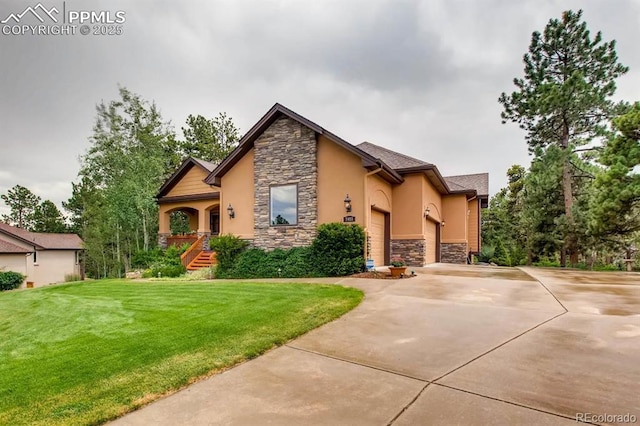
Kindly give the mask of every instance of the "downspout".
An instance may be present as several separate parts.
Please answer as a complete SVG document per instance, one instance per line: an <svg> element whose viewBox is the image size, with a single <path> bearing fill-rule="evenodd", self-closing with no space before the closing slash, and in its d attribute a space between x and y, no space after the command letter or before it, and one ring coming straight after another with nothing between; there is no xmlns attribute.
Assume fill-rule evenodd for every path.
<svg viewBox="0 0 640 426"><path fill-rule="evenodd" d="M370 222L370 214L371 210L370 205L370 200L368 196L368 177L376 174L383 170L382 166L378 163L378 168L365 174L364 177L364 198L365 202L364 211L364 227L365 233L367 240L369 237L368 225ZM365 259L369 258L368 250L365 254ZM365 244L365 249L368 249L367 244Z"/></svg>

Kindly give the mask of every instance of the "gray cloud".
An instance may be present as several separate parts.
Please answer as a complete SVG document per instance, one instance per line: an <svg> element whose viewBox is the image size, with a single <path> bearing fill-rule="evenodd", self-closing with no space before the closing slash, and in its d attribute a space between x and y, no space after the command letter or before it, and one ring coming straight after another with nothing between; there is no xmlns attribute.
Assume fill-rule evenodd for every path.
<svg viewBox="0 0 640 426"><path fill-rule="evenodd" d="M500 125L498 97L502 91L512 91L512 78L522 74L521 58L528 46L531 32L542 29L550 17L559 17L563 9L583 8L591 31L602 30L605 39L617 39L620 59L633 70L619 81L619 99L640 100L640 56L635 45L640 35L640 4L626 1L534 1L510 2L505 0L469 1L335 1L309 2L281 1L214 1L210 2L92 1L92 10L125 10L127 19L122 36L0 36L0 194L18 183L59 204L68 197L79 167L78 158L88 147L97 102L116 98L118 83L158 104L165 119L171 121L178 132L188 114L214 115L225 110L245 132L275 102L280 102L352 142L368 140L436 164L444 175L487 171L491 172L491 193L506 185L505 170L513 163L529 163L523 133L514 125ZM0 6L0 18L25 9L25 1L4 1ZM87 2L69 0L66 8L87 9ZM62 2L45 0L44 5L56 5Z"/></svg>

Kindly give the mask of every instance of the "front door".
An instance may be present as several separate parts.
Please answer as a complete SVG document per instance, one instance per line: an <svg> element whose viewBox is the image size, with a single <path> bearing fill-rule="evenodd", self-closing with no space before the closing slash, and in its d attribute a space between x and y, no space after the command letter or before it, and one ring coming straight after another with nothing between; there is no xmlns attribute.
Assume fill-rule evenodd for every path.
<svg viewBox="0 0 640 426"><path fill-rule="evenodd" d="M219 208L216 208L216 211L211 210L210 215L210 226L211 234L212 236L216 236L220 234L220 215Z"/></svg>

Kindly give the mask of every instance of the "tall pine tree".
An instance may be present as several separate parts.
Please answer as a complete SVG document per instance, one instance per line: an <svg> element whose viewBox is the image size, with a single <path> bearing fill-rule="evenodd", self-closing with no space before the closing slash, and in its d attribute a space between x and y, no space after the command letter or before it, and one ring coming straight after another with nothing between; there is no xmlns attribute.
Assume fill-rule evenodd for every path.
<svg viewBox="0 0 640 426"><path fill-rule="evenodd" d="M579 173L572 161L577 148L588 144L595 138L605 133L607 121L612 115L615 108L611 98L616 88L615 79L627 72L628 68L619 63L615 48L615 41L604 42L600 31L592 37L580 12L565 11L560 19L551 19L542 33L536 31L532 35L529 51L524 56L524 77L514 79L516 90L510 94L502 93L499 99L504 108L502 115L503 123L511 121L516 123L527 132L526 137L530 152L543 159L545 151L551 146L559 148L558 154L562 163L561 183L563 208L562 232L563 246L560 254L564 265L564 254L569 252L573 263L577 260L579 238L575 235L574 210L575 193L574 176Z"/></svg>

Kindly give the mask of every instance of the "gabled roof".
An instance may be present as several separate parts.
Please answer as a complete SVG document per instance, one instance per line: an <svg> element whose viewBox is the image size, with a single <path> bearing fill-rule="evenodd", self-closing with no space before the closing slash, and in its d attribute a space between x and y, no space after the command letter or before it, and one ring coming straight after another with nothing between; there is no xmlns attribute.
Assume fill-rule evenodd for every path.
<svg viewBox="0 0 640 426"><path fill-rule="evenodd" d="M489 173L479 173L477 174L450 176L444 178L447 183L450 187L455 187L470 190L468 189L475 190L479 196L488 196L489 192Z"/></svg>
<svg viewBox="0 0 640 426"><path fill-rule="evenodd" d="M364 142L356 146L374 157L380 159L385 163L394 169L401 169L425 166L430 166L431 164L404 154L396 152L369 142Z"/></svg>
<svg viewBox="0 0 640 426"><path fill-rule="evenodd" d="M278 119L284 116L289 118L313 130L316 134L323 135L328 139L337 144L361 158L363 167L372 170L377 168L381 168L380 175L387 180L394 183L401 183L404 179L393 168L384 162L361 149L351 144L329 131L278 103L276 103L242 138L234 151L214 169L205 180L206 183L219 186L222 178L253 146L256 139L274 122Z"/></svg>
<svg viewBox="0 0 640 426"><path fill-rule="evenodd" d="M216 164L203 160L191 157L187 157L180 166L165 182L158 191L156 198L160 198L166 195L189 171L192 167L196 166L208 173L210 173L216 168Z"/></svg>
<svg viewBox="0 0 640 426"><path fill-rule="evenodd" d="M32 252L32 251L16 245L7 241L0 239L0 254L10 254L8 253L19 254L28 253Z"/></svg>
<svg viewBox="0 0 640 426"><path fill-rule="evenodd" d="M74 234L50 233L38 233L32 232L16 227L4 223L0 223L0 239L2 234L8 235L35 247L38 249L59 249L78 250L83 248L83 242L78 235Z"/></svg>

